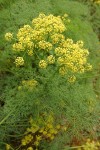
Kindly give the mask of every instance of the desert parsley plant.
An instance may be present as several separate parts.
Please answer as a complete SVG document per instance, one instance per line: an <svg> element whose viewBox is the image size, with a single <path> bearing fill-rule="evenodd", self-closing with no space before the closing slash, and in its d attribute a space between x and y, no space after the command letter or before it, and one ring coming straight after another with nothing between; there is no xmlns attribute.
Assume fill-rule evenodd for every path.
<svg viewBox="0 0 100 150"><path fill-rule="evenodd" d="M14 145L16 150L18 148L19 142L22 138L21 148L27 145L27 149L35 149L39 148L43 146L44 149L54 149L56 144L56 150L60 150L64 146L67 141L68 145L74 136L82 140L84 132L86 137L89 133L91 137L94 137L93 131L93 127L98 125L98 120L99 106L94 93L91 81L91 75L92 65L88 61L89 52L84 46L84 42L80 40L80 41L75 42L71 39L67 38L64 34L70 21L67 14L63 16L46 15L42 13L37 17L33 19L31 25L27 24L18 29L17 34L9 32L5 34L5 38L8 44L7 49L7 58L9 63L8 71L8 75L6 78L5 88L2 97L5 101L3 109L1 111L2 113L0 126L1 124L1 133L0 138L4 141L13 145L15 139L17 144ZM66 132L63 138L62 134L57 134L57 137L60 137L59 141L63 139L63 142L57 142L55 136L57 132L55 127L47 122L41 125L41 117L42 119L45 112L48 118L51 113L55 117L54 125L58 125L63 126ZM36 123L36 129L30 128L28 122L30 115ZM43 145L39 143L42 138L47 140L54 139L55 141L54 143L44 144ZM28 128L28 131L25 136L26 128ZM52 136L51 131L50 126L52 126ZM12 139L9 135L13 136L13 141ZM34 122L31 126L35 126ZM68 128L67 132L66 130L67 126Z"/></svg>

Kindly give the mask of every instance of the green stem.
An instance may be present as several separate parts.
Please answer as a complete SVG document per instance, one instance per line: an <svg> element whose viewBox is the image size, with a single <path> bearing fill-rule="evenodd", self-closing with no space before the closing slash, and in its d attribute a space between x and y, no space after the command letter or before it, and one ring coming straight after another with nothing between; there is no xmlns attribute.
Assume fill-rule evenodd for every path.
<svg viewBox="0 0 100 150"><path fill-rule="evenodd" d="M73 147L69 147L69 149L75 149L85 147L83 146L77 146Z"/></svg>
<svg viewBox="0 0 100 150"><path fill-rule="evenodd" d="M11 114L13 111L12 111L9 113L8 114L0 123L0 125L4 123L4 121L8 119L8 118Z"/></svg>
<svg viewBox="0 0 100 150"><path fill-rule="evenodd" d="M40 58L35 51L34 52L39 60L42 60Z"/></svg>

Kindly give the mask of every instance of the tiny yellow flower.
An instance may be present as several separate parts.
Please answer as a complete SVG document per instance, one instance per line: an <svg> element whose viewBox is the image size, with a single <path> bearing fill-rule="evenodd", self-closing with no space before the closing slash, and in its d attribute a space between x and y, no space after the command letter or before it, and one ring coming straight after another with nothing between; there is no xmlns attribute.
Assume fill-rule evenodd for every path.
<svg viewBox="0 0 100 150"><path fill-rule="evenodd" d="M65 132L67 129L67 127L65 126L62 128Z"/></svg>
<svg viewBox="0 0 100 150"><path fill-rule="evenodd" d="M6 144L6 150L10 150L11 146L8 144Z"/></svg>
<svg viewBox="0 0 100 150"><path fill-rule="evenodd" d="M65 67L61 67L59 70L59 74L63 76L67 73L67 72Z"/></svg>
<svg viewBox="0 0 100 150"><path fill-rule="evenodd" d="M57 134L59 132L56 130L55 129L54 134Z"/></svg>
<svg viewBox="0 0 100 150"><path fill-rule="evenodd" d="M24 64L24 60L23 57L17 57L15 60L16 67L21 66L25 65Z"/></svg>
<svg viewBox="0 0 100 150"><path fill-rule="evenodd" d="M58 124L56 127L56 129L60 129L62 127Z"/></svg>
<svg viewBox="0 0 100 150"><path fill-rule="evenodd" d="M49 129L53 128L53 125L48 123L47 126L47 128L51 128Z"/></svg>
<svg viewBox="0 0 100 150"><path fill-rule="evenodd" d="M33 50L28 50L28 52L27 52L29 56L33 56Z"/></svg>
<svg viewBox="0 0 100 150"><path fill-rule="evenodd" d="M44 128L42 128L38 131L41 133L45 132L44 131Z"/></svg>
<svg viewBox="0 0 100 150"><path fill-rule="evenodd" d="M53 134L50 138L50 140L53 140L54 138Z"/></svg>
<svg viewBox="0 0 100 150"><path fill-rule="evenodd" d="M68 17L68 14L64 14L64 17Z"/></svg>
<svg viewBox="0 0 100 150"><path fill-rule="evenodd" d="M49 55L47 58L48 63L50 64L54 64L55 60L55 57L53 55Z"/></svg>
<svg viewBox="0 0 100 150"><path fill-rule="evenodd" d="M48 131L52 134L55 134L56 132L56 130L55 129L51 129Z"/></svg>
<svg viewBox="0 0 100 150"><path fill-rule="evenodd" d="M59 56L57 61L59 65L61 65L65 63L64 60L64 58L60 57Z"/></svg>
<svg viewBox="0 0 100 150"><path fill-rule="evenodd" d="M45 69L47 66L47 64L45 60L40 60L39 65L39 67Z"/></svg>
<svg viewBox="0 0 100 150"><path fill-rule="evenodd" d="M33 150L33 148L32 147L28 147L27 150Z"/></svg>
<svg viewBox="0 0 100 150"><path fill-rule="evenodd" d="M91 65L88 63L87 62L86 70L91 71L92 69L92 65Z"/></svg>
<svg viewBox="0 0 100 150"><path fill-rule="evenodd" d="M37 137L36 135L36 140L39 141L43 138L42 137L38 135Z"/></svg>
<svg viewBox="0 0 100 150"><path fill-rule="evenodd" d="M21 144L24 146L28 144L32 141L33 137L31 134L26 135L23 139L22 138Z"/></svg>
<svg viewBox="0 0 100 150"><path fill-rule="evenodd" d="M49 133L48 132L47 137L51 137L53 135Z"/></svg>
<svg viewBox="0 0 100 150"><path fill-rule="evenodd" d="M74 75L70 77L69 76L68 80L70 83L74 83L76 81L76 77Z"/></svg>
<svg viewBox="0 0 100 150"><path fill-rule="evenodd" d="M38 146L39 144L38 140L37 142L36 140L34 143L35 146Z"/></svg>
<svg viewBox="0 0 100 150"><path fill-rule="evenodd" d="M24 146L27 144L25 140L26 139L22 139L21 144Z"/></svg>
<svg viewBox="0 0 100 150"><path fill-rule="evenodd" d="M43 131L43 135L46 135L47 133L47 131Z"/></svg>
<svg viewBox="0 0 100 150"><path fill-rule="evenodd" d="M13 37L13 34L9 32L5 34L5 38L7 41L11 41Z"/></svg>
<svg viewBox="0 0 100 150"><path fill-rule="evenodd" d="M22 86L18 86L18 90L21 90L22 88Z"/></svg>

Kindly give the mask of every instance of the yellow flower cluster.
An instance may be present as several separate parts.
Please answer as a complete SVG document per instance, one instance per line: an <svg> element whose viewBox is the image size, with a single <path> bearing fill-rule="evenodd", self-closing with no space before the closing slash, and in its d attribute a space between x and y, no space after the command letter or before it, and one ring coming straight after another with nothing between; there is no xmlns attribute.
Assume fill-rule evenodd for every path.
<svg viewBox="0 0 100 150"><path fill-rule="evenodd" d="M33 137L31 134L29 134L25 136L23 140L22 138L22 145L24 146L28 144L32 141Z"/></svg>
<svg viewBox="0 0 100 150"><path fill-rule="evenodd" d="M24 51L24 47L23 47L22 43L16 43L14 44L13 45L13 50L18 52L23 51Z"/></svg>
<svg viewBox="0 0 100 150"><path fill-rule="evenodd" d="M13 34L9 32L5 34L5 38L7 41L11 41L13 37Z"/></svg>
<svg viewBox="0 0 100 150"><path fill-rule="evenodd" d="M59 65L59 66L63 66L68 70L72 71L74 73L78 72L80 73L84 73L85 70L91 70L92 68L92 66L88 63L87 62L87 57L89 54L88 50L83 48L82 45L83 47L83 43L82 41L78 41L75 45L72 40L73 39L68 39L64 41L60 44L60 47L58 47L55 49L55 53L57 57L58 55L58 59L57 61Z"/></svg>
<svg viewBox="0 0 100 150"><path fill-rule="evenodd" d="M6 150L10 150L11 148L12 147L8 144L6 144Z"/></svg>
<svg viewBox="0 0 100 150"><path fill-rule="evenodd" d="M31 126L29 129L28 127L25 133L27 135L22 139L21 143L22 147L28 145L26 144L30 144L33 145L26 150L31 150L33 147L33 149L36 148L38 149L39 146L41 141L43 140L52 141L59 132L61 128L61 125L60 124L54 125L54 119L52 115L49 115L48 118L45 119L45 122L43 118L39 119L37 122L33 122L35 121L31 118L30 117L30 122L29 120ZM42 127L41 125L42 123Z"/></svg>
<svg viewBox="0 0 100 150"><path fill-rule="evenodd" d="M27 51L27 53L29 56L33 56L33 54L34 54L32 49L31 49Z"/></svg>
<svg viewBox="0 0 100 150"><path fill-rule="evenodd" d="M88 101L87 99L89 110L90 113L94 111L95 109L96 103L96 99L89 99Z"/></svg>
<svg viewBox="0 0 100 150"><path fill-rule="evenodd" d="M75 82L76 78L74 75L72 77L71 75L68 79L69 82L71 83Z"/></svg>
<svg viewBox="0 0 100 150"><path fill-rule="evenodd" d="M44 60L40 60L39 65L39 67L45 69L47 66L47 62Z"/></svg>
<svg viewBox="0 0 100 150"><path fill-rule="evenodd" d="M47 58L48 64L54 64L55 62L55 57L53 55L49 55Z"/></svg>
<svg viewBox="0 0 100 150"><path fill-rule="evenodd" d="M53 44L56 44L64 40L65 40L65 39L64 35L58 33L54 33L56 34L51 35L51 39Z"/></svg>
<svg viewBox="0 0 100 150"><path fill-rule="evenodd" d="M66 76L70 72L72 77L68 78L69 82L74 82L76 79L75 74L78 73L84 73L85 71L89 71L92 69L92 65L91 65L87 62L87 58L89 54L88 50L83 48L84 43L82 42L84 41L77 41L75 44L72 39L66 39L63 33L66 29L63 19L64 19L69 16L66 13L63 17L58 16L54 16L51 14L47 16L45 14L41 13L38 17L32 20L32 27L29 25L25 25L21 28L18 30L17 37L17 43L15 43L11 46L16 54L18 53L18 56L20 56L20 52L21 53L25 56L30 57L32 57L26 60L32 60L30 65L32 65L32 61L34 61L34 67L37 67L37 63L39 68L44 69L45 69L50 65L57 67L61 75ZM22 57L18 57L15 59L16 66L20 66L24 65L24 60ZM51 65L54 64L56 65Z"/></svg>
<svg viewBox="0 0 100 150"><path fill-rule="evenodd" d="M32 90L37 86L38 82L36 80L32 79L30 80L23 80L22 82L22 86L21 84L18 88L18 90L24 89L23 88L27 89Z"/></svg>
<svg viewBox="0 0 100 150"><path fill-rule="evenodd" d="M61 17L59 15L58 17L54 16L51 14L48 16L44 15L46 14L41 13L38 18L34 19L33 19L32 23L33 27L37 30L41 30L42 28L45 29L46 34L47 33L60 33L64 32L66 28L62 21Z"/></svg>
<svg viewBox="0 0 100 150"><path fill-rule="evenodd" d="M41 13L38 18L33 19L32 23L32 27L29 25L25 25L21 28L18 30L17 37L17 42L15 43L13 43L12 48L15 53L25 52L23 53L30 55L28 56L33 56L35 50L38 56L41 52L40 50L38 54L37 51L37 49L44 50L47 52L51 50L52 50L53 45L52 44L57 42L64 38L64 37L61 33L65 31L66 28L60 16L56 17L57 16L50 15L46 16L45 14ZM9 40L12 38L12 34L10 33L6 33L5 36L6 39ZM49 41L49 37L51 41L50 43ZM51 34L51 38L50 36Z"/></svg>
<svg viewBox="0 0 100 150"><path fill-rule="evenodd" d="M15 59L15 63L17 67L22 66L24 65L24 61L23 57L18 57Z"/></svg>
<svg viewBox="0 0 100 150"><path fill-rule="evenodd" d="M59 74L63 76L67 73L67 68L66 70L65 66L61 67L60 66L59 73Z"/></svg>
<svg viewBox="0 0 100 150"><path fill-rule="evenodd" d="M43 40L41 41L40 41L38 45L39 45L39 48L45 50L46 48L47 51L52 49L52 44L49 42L47 42Z"/></svg>
<svg viewBox="0 0 100 150"><path fill-rule="evenodd" d="M91 141L89 138L84 146L83 144L82 147L83 148L78 148L78 150L99 150L100 148L100 142L96 141Z"/></svg>
<svg viewBox="0 0 100 150"><path fill-rule="evenodd" d="M33 51L34 47L34 42L33 44L32 39L33 29L28 25L24 25L24 27L19 29L18 33L17 34L17 40L18 42L13 44L12 47L15 52L27 51L30 52L28 51Z"/></svg>

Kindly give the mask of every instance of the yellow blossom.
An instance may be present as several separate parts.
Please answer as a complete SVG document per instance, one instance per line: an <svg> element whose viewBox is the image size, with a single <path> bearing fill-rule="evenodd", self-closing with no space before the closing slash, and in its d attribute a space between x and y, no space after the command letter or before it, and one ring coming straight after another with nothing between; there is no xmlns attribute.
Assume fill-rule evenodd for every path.
<svg viewBox="0 0 100 150"><path fill-rule="evenodd" d="M23 57L17 57L15 60L16 67L17 66L23 66L24 65L24 61Z"/></svg>
<svg viewBox="0 0 100 150"><path fill-rule="evenodd" d="M56 129L60 129L62 127L58 124L56 127Z"/></svg>
<svg viewBox="0 0 100 150"><path fill-rule="evenodd" d="M24 47L22 44L23 43L14 43L12 46L13 50L16 52L24 51L25 48Z"/></svg>
<svg viewBox="0 0 100 150"><path fill-rule="evenodd" d="M39 67L45 69L47 66L47 64L45 60L40 60L39 65Z"/></svg>
<svg viewBox="0 0 100 150"><path fill-rule="evenodd" d="M24 87L22 88L26 88L30 90L34 89L38 84L38 83L35 79L32 79L28 80L24 80L23 79L21 88Z"/></svg>
<svg viewBox="0 0 100 150"><path fill-rule="evenodd" d="M64 14L64 17L68 17L68 14Z"/></svg>
<svg viewBox="0 0 100 150"><path fill-rule="evenodd" d="M10 150L11 146L8 144L6 144L6 150Z"/></svg>
<svg viewBox="0 0 100 150"><path fill-rule="evenodd" d="M47 42L43 40L41 41L40 41L38 45L39 45L39 48L45 50L46 48L46 52L47 51L52 49L52 44L49 42Z"/></svg>
<svg viewBox="0 0 100 150"><path fill-rule="evenodd" d="M33 150L33 148L32 147L28 147L27 150Z"/></svg>
<svg viewBox="0 0 100 150"><path fill-rule="evenodd" d="M38 146L39 144L38 140L37 142L36 140L34 143L35 146Z"/></svg>
<svg viewBox="0 0 100 150"><path fill-rule="evenodd" d="M55 50L55 54L58 56L60 56L66 54L67 49L59 47L58 46Z"/></svg>
<svg viewBox="0 0 100 150"><path fill-rule="evenodd" d="M47 128L53 128L53 125L48 123L47 126Z"/></svg>
<svg viewBox="0 0 100 150"><path fill-rule="evenodd" d="M81 73L84 73L85 71L84 67L82 65L79 69L80 74Z"/></svg>
<svg viewBox="0 0 100 150"><path fill-rule="evenodd" d="M51 15L51 14L47 16L44 14L41 15L41 13L38 18L34 19L33 19L32 23L34 28L40 30L38 29L45 28L47 33L50 32L48 33L53 32L60 33L64 32L66 28L62 21L60 17L58 17Z"/></svg>
<svg viewBox="0 0 100 150"><path fill-rule="evenodd" d="M81 47L83 47L84 44L83 41L82 42L81 40L76 43Z"/></svg>
<svg viewBox="0 0 100 150"><path fill-rule="evenodd" d="M66 69L63 65L63 67L60 67L59 71L59 75L60 73L63 77L67 72Z"/></svg>
<svg viewBox="0 0 100 150"><path fill-rule="evenodd" d="M39 141L43 138L42 137L38 135L37 137L36 135L36 140Z"/></svg>
<svg viewBox="0 0 100 150"><path fill-rule="evenodd" d="M22 86L18 86L18 90L21 90L22 88Z"/></svg>
<svg viewBox="0 0 100 150"><path fill-rule="evenodd" d="M67 127L65 126L62 128L65 132L67 129Z"/></svg>
<svg viewBox="0 0 100 150"><path fill-rule="evenodd" d="M65 38L62 34L54 33L55 34L51 35L51 39L53 44L56 44L64 40Z"/></svg>
<svg viewBox="0 0 100 150"><path fill-rule="evenodd" d="M54 138L53 134L50 138L50 140L53 140Z"/></svg>
<svg viewBox="0 0 100 150"><path fill-rule="evenodd" d="M98 141L92 141L89 139L88 138L86 142L83 146L82 144L82 148L79 149L81 150L99 150L100 144Z"/></svg>
<svg viewBox="0 0 100 150"><path fill-rule="evenodd" d="M61 65L65 63L64 58L62 57L58 57L58 60L57 61L59 65Z"/></svg>
<svg viewBox="0 0 100 150"><path fill-rule="evenodd" d="M56 132L56 130L55 129L51 129L48 131L52 134L55 134Z"/></svg>
<svg viewBox="0 0 100 150"><path fill-rule="evenodd" d="M46 135L47 133L47 131L43 131L43 135Z"/></svg>
<svg viewBox="0 0 100 150"><path fill-rule="evenodd" d="M38 131L41 133L45 132L44 131L44 128L42 128Z"/></svg>
<svg viewBox="0 0 100 150"><path fill-rule="evenodd" d="M74 75L70 77L69 76L68 81L71 83L75 82L76 78Z"/></svg>
<svg viewBox="0 0 100 150"><path fill-rule="evenodd" d="M27 144L25 140L23 139L22 138L21 144L24 146Z"/></svg>
<svg viewBox="0 0 100 150"><path fill-rule="evenodd" d="M5 34L5 38L7 41L11 41L13 37L13 34L9 32Z"/></svg>
<svg viewBox="0 0 100 150"><path fill-rule="evenodd" d="M51 137L52 135L53 134L49 133L48 132L47 137Z"/></svg>
<svg viewBox="0 0 100 150"><path fill-rule="evenodd" d="M54 64L55 60L55 57L53 55L49 55L47 58L48 63L50 64Z"/></svg>
<svg viewBox="0 0 100 150"><path fill-rule="evenodd" d="M39 127L37 126L35 127L27 128L27 133L32 132L30 133L34 133L38 131Z"/></svg>
<svg viewBox="0 0 100 150"><path fill-rule="evenodd" d="M29 56L33 56L33 50L28 50L28 52L27 52Z"/></svg>
<svg viewBox="0 0 100 150"><path fill-rule="evenodd" d="M86 70L91 71L92 69L92 64L91 66L88 62L87 64L86 66Z"/></svg>
<svg viewBox="0 0 100 150"><path fill-rule="evenodd" d="M29 134L25 136L24 139L23 138L21 142L22 144L24 146L28 144L32 141L33 137L31 134Z"/></svg>

